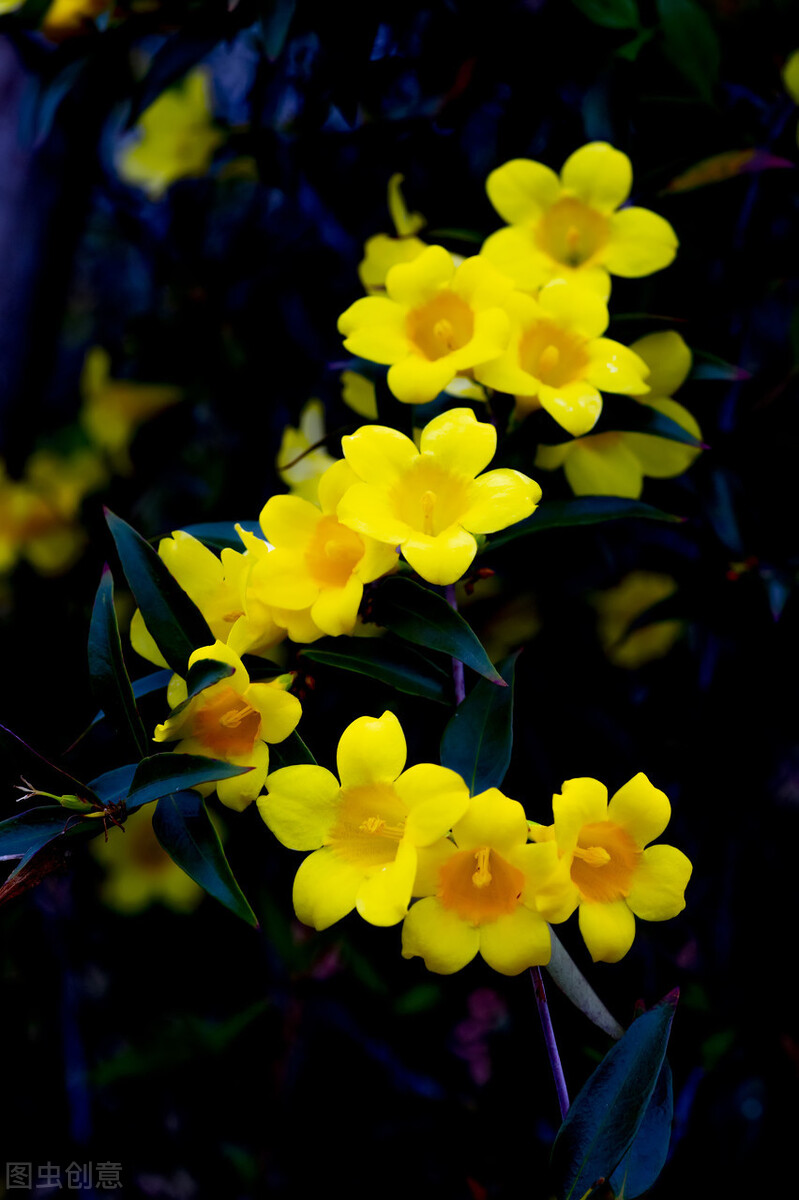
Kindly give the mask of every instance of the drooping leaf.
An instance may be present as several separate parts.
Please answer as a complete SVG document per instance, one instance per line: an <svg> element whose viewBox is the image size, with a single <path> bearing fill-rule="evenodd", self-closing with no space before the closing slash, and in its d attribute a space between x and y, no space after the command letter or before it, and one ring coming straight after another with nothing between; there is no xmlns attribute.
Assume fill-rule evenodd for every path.
<svg viewBox="0 0 799 1200"><path fill-rule="evenodd" d="M657 11L663 35L663 45L665 55L704 99L709 101L718 78L720 55L719 41L710 18L705 10L694 0L657 0Z"/></svg>
<svg viewBox="0 0 799 1200"><path fill-rule="evenodd" d="M201 659L193 664L187 674L187 700L191 699L203 690L224 679L230 677L235 673L235 669L231 664L209 659Z"/></svg>
<svg viewBox="0 0 799 1200"><path fill-rule="evenodd" d="M138 764L132 763L109 770L91 781L92 786L103 805L109 806L118 804L125 800L128 811L132 811L134 807L140 807L127 802L127 797L137 769Z"/></svg>
<svg viewBox="0 0 799 1200"><path fill-rule="evenodd" d="M244 547L241 539L236 530L236 525L258 537L263 539L263 534L257 520L242 520L235 522L212 522L189 525L184 527L184 531L200 541L209 548L217 552L228 547L243 553Z"/></svg>
<svg viewBox="0 0 799 1200"><path fill-rule="evenodd" d="M558 1200L580 1200L600 1178L609 1179L630 1150L642 1124L661 1072L677 1000L677 993L673 992L657 1005L637 1018L598 1066L574 1100L554 1142L551 1163Z"/></svg>
<svg viewBox="0 0 799 1200"><path fill-rule="evenodd" d="M492 787L500 787L510 764L513 734L514 675L518 652L505 660L500 674L508 687L499 688L481 678L459 706L446 727L441 741L441 763L461 775L468 785L472 796Z"/></svg>
<svg viewBox="0 0 799 1200"><path fill-rule="evenodd" d="M664 1059L658 1079L631 1148L612 1175L610 1181L617 1200L634 1200L650 1189L660 1174L667 1159L673 1118L673 1098L672 1075L668 1059Z"/></svg>
<svg viewBox="0 0 799 1200"><path fill-rule="evenodd" d="M663 189L665 193L683 192L735 178L743 174L752 173L774 168L792 168L796 166L792 161L773 155L767 150L748 148L749 149L725 151L701 161L676 177Z"/></svg>
<svg viewBox="0 0 799 1200"><path fill-rule="evenodd" d="M596 431L601 433L607 430L637 432L659 437L698 448L707 448L703 441L673 419L644 403L639 403L631 405L627 402L620 402L620 398L611 397L608 403L604 405L601 424Z"/></svg>
<svg viewBox="0 0 799 1200"><path fill-rule="evenodd" d="M618 1040L623 1034L624 1030L608 1010L579 970L560 942L553 930L550 928L551 948L551 957L546 969L558 987L585 1016L611 1037Z"/></svg>
<svg viewBox="0 0 799 1200"><path fill-rule="evenodd" d="M376 587L373 594L373 611L376 622L405 640L417 645L440 652L458 660L489 680L500 684L501 678L479 640L466 622L443 596L407 578L393 577L385 580Z"/></svg>
<svg viewBox="0 0 799 1200"><path fill-rule="evenodd" d="M258 924L256 917L233 875L216 830L210 819L203 800L195 791L178 791L161 797L153 815L153 829L160 844L169 855L191 878L236 915L254 927Z"/></svg>
<svg viewBox="0 0 799 1200"><path fill-rule="evenodd" d="M187 662L192 652L199 647L212 645L215 639L203 616L172 576L155 550L130 525L106 509L106 518L117 548L122 566L134 597L141 611L147 627L168 665L177 673L185 676Z"/></svg>
<svg viewBox="0 0 799 1200"><path fill-rule="evenodd" d="M336 637L314 643L301 651L302 659L354 672L382 682L405 693L444 703L449 703L451 692L450 674L424 656L413 651L402 641L387 637L379 639Z"/></svg>
<svg viewBox="0 0 799 1200"><path fill-rule="evenodd" d="M608 28L619 29L637 29L640 25L640 18L636 0L571 0L576 7L595 24Z"/></svg>
<svg viewBox="0 0 799 1200"><path fill-rule="evenodd" d="M202 756L178 753L162 753L140 760L131 783L126 804L138 807L153 800L159 799L172 791L188 789L203 784L248 773L251 768L239 766Z"/></svg>
<svg viewBox="0 0 799 1200"><path fill-rule="evenodd" d="M558 528L589 525L627 518L638 518L673 523L681 522L682 518L636 500L605 496L587 496L569 500L544 502L531 516L504 531L491 537L480 553L485 554L501 546L532 533Z"/></svg>
<svg viewBox="0 0 799 1200"><path fill-rule="evenodd" d="M270 772L286 766L309 764L316 765L316 760L306 744L295 730L282 742L269 745L269 768Z"/></svg>
<svg viewBox="0 0 799 1200"><path fill-rule="evenodd" d="M718 380L732 382L737 382L751 378L751 373L742 367L728 362L706 351L694 350L695 362L690 374L690 379Z"/></svg>
<svg viewBox="0 0 799 1200"><path fill-rule="evenodd" d="M167 686L173 674L170 669L161 669L139 679L131 682L131 687L134 698L139 699ZM88 727L81 733L71 749L80 742L94 726L106 718L105 712L101 710L96 713Z"/></svg>
<svg viewBox="0 0 799 1200"><path fill-rule="evenodd" d="M88 646L89 672L95 694L102 709L119 733L128 737L134 749L140 757L147 753L147 736L137 710L134 696L124 661L114 603L113 576L106 565L97 591L90 622Z"/></svg>
<svg viewBox="0 0 799 1200"><path fill-rule="evenodd" d="M62 833L70 814L58 805L41 805L43 806L20 813L0 822L0 860L15 859L27 854L32 850L37 851L54 838Z"/></svg>

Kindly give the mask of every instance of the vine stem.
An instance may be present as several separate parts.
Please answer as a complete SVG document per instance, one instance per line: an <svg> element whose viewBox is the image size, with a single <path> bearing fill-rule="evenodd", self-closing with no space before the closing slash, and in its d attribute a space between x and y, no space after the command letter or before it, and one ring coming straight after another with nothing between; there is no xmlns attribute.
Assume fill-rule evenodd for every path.
<svg viewBox="0 0 799 1200"><path fill-rule="evenodd" d="M465 698L465 689L464 670L463 663L456 658L452 658L452 671L456 703L458 706ZM445 586L445 595L448 602L453 609L457 612L457 601L454 583Z"/></svg>
<svg viewBox="0 0 799 1200"><path fill-rule="evenodd" d="M566 1118L569 1108L569 1098L564 1074L558 1050L542 975L539 966L529 968L534 988L537 1007L550 1066L553 1076L562 1120Z"/></svg>

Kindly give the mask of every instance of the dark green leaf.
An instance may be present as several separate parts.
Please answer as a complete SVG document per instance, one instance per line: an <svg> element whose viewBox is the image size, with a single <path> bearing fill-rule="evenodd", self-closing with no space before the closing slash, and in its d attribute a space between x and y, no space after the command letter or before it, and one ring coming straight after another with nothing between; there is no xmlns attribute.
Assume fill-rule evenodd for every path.
<svg viewBox="0 0 799 1200"><path fill-rule="evenodd" d="M0 859L14 859L40 849L55 837L62 833L71 813L56 805L45 805L18 814L0 822Z"/></svg>
<svg viewBox="0 0 799 1200"><path fill-rule="evenodd" d="M600 422L594 433L602 433L608 431L627 431L653 435L699 448L703 447L704 443L676 421L646 404L645 402L632 404L617 397L610 397L604 406ZM565 442L574 439L560 439Z"/></svg>
<svg viewBox="0 0 799 1200"><path fill-rule="evenodd" d="M135 530L114 514L106 509L106 518L117 548L124 572L147 627L168 665L177 673L185 676L188 659L197 647L213 645L215 639L203 616L170 573L157 553Z"/></svg>
<svg viewBox="0 0 799 1200"><path fill-rule="evenodd" d="M576 7L595 24L608 28L621 29L637 29L640 25L640 19L636 0L572 0Z"/></svg>
<svg viewBox="0 0 799 1200"><path fill-rule="evenodd" d="M316 760L298 733L294 731L285 739L279 743L269 745L269 768L270 772L286 766L309 764L316 765Z"/></svg>
<svg viewBox="0 0 799 1200"><path fill-rule="evenodd" d="M376 587L373 596L373 611L376 622L410 643L440 652L457 659L491 681L499 683L501 678L488 657L481 643L469 626L443 596L407 578L395 577L385 580Z"/></svg>
<svg viewBox="0 0 799 1200"><path fill-rule="evenodd" d="M266 55L270 62L274 62L278 58L284 47L296 6L296 0L271 0L262 4L263 12L261 18L262 34Z"/></svg>
<svg viewBox="0 0 799 1200"><path fill-rule="evenodd" d="M247 773L252 768L239 766L202 756L178 753L162 753L143 759L137 766L130 788L127 800L128 805L137 807L166 795L172 791L186 789Z"/></svg>
<svg viewBox="0 0 799 1200"><path fill-rule="evenodd" d="M88 646L89 672L95 694L104 712L118 732L129 737L134 749L140 757L147 753L147 736L138 713L133 692L125 665L113 599L113 579L110 571L106 565L95 598L90 624Z"/></svg>
<svg viewBox="0 0 799 1200"><path fill-rule="evenodd" d="M232 873L217 833L211 821L202 798L193 791L179 791L161 797L153 815L153 829L160 844L173 860L196 882L235 914L257 928L257 920Z"/></svg>
<svg viewBox="0 0 799 1200"><path fill-rule="evenodd" d="M100 800L106 806L119 803L127 797L137 769L138 764L128 764L113 769L92 780L91 784ZM131 805L127 804L128 809L131 810Z"/></svg>
<svg viewBox="0 0 799 1200"><path fill-rule="evenodd" d="M579 1200L599 1178L610 1178L632 1146L643 1120L662 1068L677 1000L675 991L663 1001L636 1019L624 1035L611 1049L593 1073L572 1104L555 1140L551 1161L558 1200Z"/></svg>
<svg viewBox="0 0 799 1200"><path fill-rule="evenodd" d="M517 653L508 658L502 666L501 675L508 686L500 689L483 679L478 680L473 689L458 707L443 734L441 745L441 763L461 775L469 786L471 796L493 787L501 787L511 759L513 710L514 676Z"/></svg>
<svg viewBox="0 0 799 1200"><path fill-rule="evenodd" d="M410 650L406 644L398 640L386 638L376 639L337 637L319 641L302 650L302 657L310 661L354 672L385 683L402 692L449 704L451 695L451 679L449 673L422 655Z"/></svg>
<svg viewBox="0 0 799 1200"><path fill-rule="evenodd" d="M186 680L188 690L186 699L189 700L205 689L222 680L231 677L236 669L228 663L210 659L200 659L189 669Z"/></svg>
<svg viewBox="0 0 799 1200"><path fill-rule="evenodd" d="M134 698L138 699L167 686L174 673L168 669L163 669L151 673L140 679L131 682L131 687ZM96 713L87 729L81 734L77 741L85 737L91 728L106 718L105 712L101 710Z"/></svg>
<svg viewBox="0 0 799 1200"><path fill-rule="evenodd" d="M704 351L694 351L695 362L689 377L694 380L718 380L732 382L742 381L751 377L751 373L743 368L730 363L723 359Z"/></svg>
<svg viewBox="0 0 799 1200"><path fill-rule="evenodd" d="M709 16L695 0L657 0L657 10L663 34L665 55L705 100L710 100L718 75L720 52L718 38Z"/></svg>
<svg viewBox="0 0 799 1200"><path fill-rule="evenodd" d="M131 129L143 112L171 86L183 87L186 74L213 50L218 43L222 30L220 24L217 30L207 35L197 35L184 30L167 39L153 55L148 71L133 94L126 127Z"/></svg>
<svg viewBox="0 0 799 1200"><path fill-rule="evenodd" d="M634 37L616 50L616 55L634 63L642 49L655 35L655 30L651 28L641 29Z"/></svg>
<svg viewBox="0 0 799 1200"><path fill-rule="evenodd" d="M184 531L198 540L211 549L218 552L228 547L243 553L244 545L234 526L239 525L245 530L263 539L263 535L258 521L250 520L243 520L236 522L212 522L192 525L184 527Z"/></svg>
<svg viewBox="0 0 799 1200"><path fill-rule="evenodd" d="M625 518L638 518L675 523L681 522L681 518L639 501L607 496L588 496L569 500L544 502L534 514L499 534L491 537L481 553L485 554L528 534L558 528L589 525Z"/></svg>
<svg viewBox="0 0 799 1200"><path fill-rule="evenodd" d="M634 1200L653 1186L666 1162L670 1141L673 1116L673 1099L672 1076L668 1060L664 1059L659 1076L639 1129L631 1148L610 1179L611 1185L618 1200Z"/></svg>

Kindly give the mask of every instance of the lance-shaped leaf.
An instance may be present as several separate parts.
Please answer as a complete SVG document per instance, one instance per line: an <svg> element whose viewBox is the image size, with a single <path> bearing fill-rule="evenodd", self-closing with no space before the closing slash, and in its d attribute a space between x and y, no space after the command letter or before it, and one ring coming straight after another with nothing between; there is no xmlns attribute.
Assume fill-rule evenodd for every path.
<svg viewBox="0 0 799 1200"><path fill-rule="evenodd" d="M751 372L705 351L694 351L695 362L690 374L690 380L717 380L731 382L737 382L751 378Z"/></svg>
<svg viewBox="0 0 799 1200"><path fill-rule="evenodd" d="M767 150L750 147L746 149L725 151L701 161L676 177L663 189L665 193L682 192L727 180L743 174L775 168L794 168L795 164L790 160L773 155Z"/></svg>
<svg viewBox="0 0 799 1200"><path fill-rule="evenodd" d="M671 523L680 523L683 518L665 512L655 507L636 500L605 496L590 496L561 501L551 501L542 503L536 512L505 531L491 537L480 553L484 555L519 538L533 533L551 529L598 524L607 521L629 518L645 519Z"/></svg>
<svg viewBox="0 0 799 1200"><path fill-rule="evenodd" d="M15 859L39 850L55 837L61 835L70 816L69 812L57 805L43 805L43 806L20 813L0 822L0 860Z"/></svg>
<svg viewBox="0 0 799 1200"><path fill-rule="evenodd" d="M561 1126L553 1146L551 1162L558 1200L580 1200L600 1178L609 1179L631 1149L642 1124L661 1072L678 995L675 991L635 1021L604 1058L577 1096Z"/></svg>
<svg viewBox="0 0 799 1200"><path fill-rule="evenodd" d="M102 803L106 806L118 804L127 798L138 764L128 764L113 769L97 777L90 782L92 786ZM129 811L131 806L127 804Z"/></svg>
<svg viewBox="0 0 799 1200"><path fill-rule="evenodd" d="M451 683L449 672L431 661L426 657L411 650L405 643L388 637L379 639L349 638L343 636L319 641L301 651L303 659L357 673L382 682L400 691L442 703L450 703Z"/></svg>
<svg viewBox="0 0 799 1200"><path fill-rule="evenodd" d="M667 1159L673 1119L673 1097L672 1076L668 1059L664 1059L659 1076L639 1129L630 1150L612 1175L610 1182L617 1200L632 1200L650 1189L657 1179Z"/></svg>
<svg viewBox="0 0 799 1200"><path fill-rule="evenodd" d="M383 581L373 592L373 612L375 621L410 643L443 653L460 661L497 685L503 682L481 643L468 624L441 595L407 578L393 577Z"/></svg>
<svg viewBox="0 0 799 1200"><path fill-rule="evenodd" d="M186 677L188 701L202 691L225 678L231 677L234 673L235 669L231 664L209 659L201 659L190 668Z"/></svg>
<svg viewBox="0 0 799 1200"><path fill-rule="evenodd" d="M472 796L492 787L501 787L511 759L512 739L514 676L517 653L506 660L501 669L501 676L508 686L500 689L483 679L478 680L471 692L461 703L445 729L441 744L441 764L461 775L469 787Z"/></svg>
<svg viewBox="0 0 799 1200"><path fill-rule="evenodd" d="M106 509L106 518L115 542L124 572L148 629L167 663L178 674L185 675L188 658L197 647L212 645L215 639L203 616L170 573L157 553L135 530L114 514Z"/></svg>
<svg viewBox="0 0 799 1200"><path fill-rule="evenodd" d="M177 791L160 799L153 815L153 829L160 844L173 860L197 883L234 913L251 925L257 927L257 919L233 875L217 833L210 819L203 800L195 791Z"/></svg>
<svg viewBox="0 0 799 1200"><path fill-rule="evenodd" d="M572 0L576 7L595 24L608 28L619 29L634 29L639 27L640 21L636 0Z"/></svg>
<svg viewBox="0 0 799 1200"><path fill-rule="evenodd" d="M550 927L551 949L551 957L546 969L559 988L584 1015L607 1034L616 1040L622 1037L624 1030L608 1010L579 970Z"/></svg>
<svg viewBox="0 0 799 1200"><path fill-rule="evenodd" d="M106 565L96 595L90 623L88 646L89 671L95 694L102 709L119 733L128 737L134 749L140 757L147 753L147 736L138 713L133 692L125 665L114 604L113 576Z"/></svg>
<svg viewBox="0 0 799 1200"><path fill-rule="evenodd" d="M168 669L161 669L139 679L131 682L131 689L135 699L139 699L167 686L174 673ZM87 729L81 734L72 748L87 734L92 727L106 718L106 713L102 710L96 713Z"/></svg>
<svg viewBox="0 0 799 1200"><path fill-rule="evenodd" d="M629 401L619 397L610 397L607 403L603 403L603 413L595 432L600 433L608 431L634 432L648 434L701 449L708 449L707 445L677 421L649 406L644 402L630 405Z"/></svg>
<svg viewBox="0 0 799 1200"><path fill-rule="evenodd" d="M210 549L217 551L228 548L243 552L244 548L242 540L237 532L237 526L264 540L262 531L258 522L253 520L244 520L236 522L210 522L191 525L184 527L184 531L200 541Z"/></svg>
<svg viewBox="0 0 799 1200"><path fill-rule="evenodd" d="M129 807L140 807L144 804L162 797L173 791L186 789L247 773L252 767L235 765L203 756L170 752L151 756L142 760L137 766L126 801Z"/></svg>

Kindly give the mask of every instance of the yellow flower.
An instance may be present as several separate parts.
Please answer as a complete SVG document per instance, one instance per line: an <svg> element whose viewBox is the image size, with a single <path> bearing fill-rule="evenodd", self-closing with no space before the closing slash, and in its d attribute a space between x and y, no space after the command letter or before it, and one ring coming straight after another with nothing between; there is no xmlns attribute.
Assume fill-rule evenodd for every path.
<svg viewBox="0 0 799 1200"><path fill-rule="evenodd" d="M387 271L398 263L414 261L428 246L414 235L426 224L424 217L417 213L408 213L400 187L405 178L400 174L393 174L388 183L388 206L397 234L396 238L381 233L372 237L364 244L365 255L358 268L359 277L366 291L371 294L384 292Z"/></svg>
<svg viewBox="0 0 799 1200"><path fill-rule="evenodd" d="M629 278L647 275L671 264L679 244L672 228L661 216L640 207L623 207L632 185L632 167L628 157L605 142L594 142L581 147L568 158L559 177L542 163L524 159L511 160L491 173L486 183L490 201L509 226L488 237L481 251L497 268L509 275L520 288L531 292L554 278L579 278L579 282L606 299L610 291L610 273Z"/></svg>
<svg viewBox="0 0 799 1200"><path fill-rule="evenodd" d="M112 0L55 0L45 12L41 25L41 32L51 41L59 42L74 36L94 32L93 22L95 18L110 8Z"/></svg>
<svg viewBox="0 0 799 1200"><path fill-rule="evenodd" d="M260 516L262 531L274 550L262 555L253 567L248 584L249 589L271 607L275 620L284 625L293 641L313 641L324 633L334 636L350 632L355 624L364 586L393 569L397 562L396 548L361 534L341 523L336 514L337 505L357 478L345 461L338 461L324 473L318 483L319 507L297 496L276 496L267 501Z"/></svg>
<svg viewBox="0 0 799 1200"><path fill-rule="evenodd" d="M625 576L619 584L596 595L592 602L597 611L597 631L600 642L608 658L615 666L634 669L656 658L664 656L683 632L684 624L681 620L659 620L628 632L630 624L641 614L676 591L676 583L670 576L644 571L634 571Z"/></svg>
<svg viewBox="0 0 799 1200"><path fill-rule="evenodd" d="M628 347L601 336L608 324L608 311L603 299L572 283L557 279L542 288L537 300L517 291L506 303L512 318L511 337L506 351L494 361L475 368L475 377L489 386L516 396L516 412L519 417L541 406L574 436L582 434L594 427L602 408L601 390L639 395L650 390L644 381L649 371L641 358Z"/></svg>
<svg viewBox="0 0 799 1200"><path fill-rule="evenodd" d="M493 788L472 798L465 814L453 825L452 839L420 853L420 866L413 894L425 897L413 905L404 921L402 952L404 957L422 956L429 971L450 975L470 962L479 953L492 968L506 975L514 975L532 966L548 963L552 951L548 926L535 907L536 890L555 868L558 859L551 844L532 845L527 842L528 824L522 806Z"/></svg>
<svg viewBox="0 0 799 1200"><path fill-rule="evenodd" d="M250 572L255 560L255 552L242 553L225 547L219 557L186 531L178 530L159 542L158 552L170 573L202 613L214 636L220 642L225 643L237 654L263 654L283 639L286 631L273 620L266 606L259 606L257 611L250 610L245 601L245 591ZM167 665L145 625L140 610L136 610L131 622L130 633L131 645L142 657L163 668ZM252 537L253 544L260 540Z"/></svg>
<svg viewBox="0 0 799 1200"><path fill-rule="evenodd" d="M535 461L535 465L550 470L563 466L566 477L576 495L611 495L629 498L641 497L644 476L666 478L682 474L701 453L699 448L651 434L623 431L610 431L553 446L540 445ZM692 360L691 352L680 335L672 330L645 336L630 347L649 368L648 383L651 392L645 397L634 398L670 418L696 438L701 438L701 430L690 412L670 396L688 376Z"/></svg>
<svg viewBox="0 0 799 1200"><path fill-rule="evenodd" d="M344 370L340 377L343 402L360 416L368 420L374 420L378 417L375 385L369 379L357 372L350 370Z"/></svg>
<svg viewBox="0 0 799 1200"><path fill-rule="evenodd" d="M172 385L143 383L126 380L115 380L110 377L110 355L99 346L91 348L87 354L81 378L81 387L84 398L80 416L81 424L95 445L108 452L114 461L117 470L128 471L131 465L127 453L127 449L138 427L181 399L181 389Z"/></svg>
<svg viewBox="0 0 799 1200"><path fill-rule="evenodd" d="M669 845L648 845L666 829L671 813L668 798L641 772L619 789L608 802L606 786L591 778L579 778L564 782L562 792L553 797L554 824L550 827L533 826L531 835L536 842L555 842L559 860L556 870L537 893L537 908L548 921L563 922L579 906L579 926L593 961L617 962L627 953L634 939L635 918L659 922L677 916L685 906L684 892L692 871L691 863L681 851Z"/></svg>
<svg viewBox="0 0 799 1200"><path fill-rule="evenodd" d="M796 50L789 56L784 65L782 71L782 77L784 85L794 103L799 104L799 50Z"/></svg>
<svg viewBox="0 0 799 1200"><path fill-rule="evenodd" d="M453 583L468 569L478 549L474 534L494 533L532 514L542 494L537 483L517 471L505 467L481 474L496 450L496 431L492 424L478 422L471 409L454 409L437 416L422 430L419 450L411 440L392 428L378 425L365 426L341 440L346 459L362 482L347 490L337 509L340 521L349 528L399 548L414 570L429 582L441 585Z"/></svg>
<svg viewBox="0 0 799 1200"><path fill-rule="evenodd" d="M157 901L178 912L189 912L195 909L204 895L203 889L197 884L175 863L161 846L153 830L150 812L144 807L130 814L125 820L124 836L111 833L108 841L98 837L91 842L92 855L106 868L107 874L102 886L101 898L110 908L123 913L139 913Z"/></svg>
<svg viewBox="0 0 799 1200"><path fill-rule="evenodd" d="M317 399L310 399L301 410L299 429L287 426L284 430L276 465L280 478L289 488L292 494L313 503L317 500L319 477L336 461L321 444L325 436L323 404Z"/></svg>
<svg viewBox="0 0 799 1200"><path fill-rule="evenodd" d="M226 136L212 125L210 107L210 89L208 72L200 67L188 72L181 83L163 92L143 114L134 132L138 140L121 152L118 162L119 175L127 182L143 188L152 199L159 199L176 180L206 173L216 148Z"/></svg>
<svg viewBox="0 0 799 1200"><path fill-rule="evenodd" d="M234 674L206 688L187 702L187 685L180 676L174 675L168 687L167 698L171 708L179 710L155 728L155 742L179 741L174 752L206 756L253 768L246 774L218 781L214 784L198 785L196 789L205 795L216 789L220 801L230 808L242 812L260 792L268 771L269 756L267 742L280 743L294 730L301 716L301 703L286 690L292 678L288 674L266 682L251 683L247 672L237 655L226 645L218 640L214 645L196 650L189 658L188 668L201 661L218 661L234 667Z"/></svg>
<svg viewBox="0 0 799 1200"><path fill-rule="evenodd" d="M466 260L456 268L452 255L440 246L430 246L412 262L393 267L386 278L386 296L365 297L355 302L339 317L338 328L345 337L344 347L355 356L390 366L387 378L389 388L400 401L417 404L429 402L459 374L502 353L509 337L509 321L504 305L513 285L478 256Z"/></svg>
<svg viewBox="0 0 799 1200"><path fill-rule="evenodd" d="M269 829L290 849L315 851L302 862L294 882L294 905L299 920L321 931L355 909L371 924L386 926L399 922L406 913L415 878L419 849L440 841L468 807L468 787L456 772L427 762L404 770L408 748L397 716L387 711L379 718L364 716L353 721L342 734L337 751L338 780L331 772L315 764L286 767L271 774L266 781L268 795L258 798L258 808Z"/></svg>

